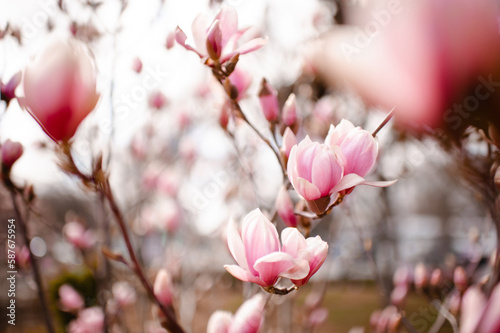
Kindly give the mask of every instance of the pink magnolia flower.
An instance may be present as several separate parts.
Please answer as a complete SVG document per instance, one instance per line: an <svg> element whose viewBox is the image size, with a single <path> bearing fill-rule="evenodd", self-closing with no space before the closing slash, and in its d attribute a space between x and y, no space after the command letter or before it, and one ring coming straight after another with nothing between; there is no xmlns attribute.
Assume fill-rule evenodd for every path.
<svg viewBox="0 0 500 333"><path fill-rule="evenodd" d="M64 285L60 286L58 291L60 304L61 304L61 309L66 312L70 312L77 311L84 307L84 301L81 295L71 286L67 284L62 284Z"/></svg>
<svg viewBox="0 0 500 333"><path fill-rule="evenodd" d="M83 250L88 249L93 246L96 240L94 234L92 230L86 230L81 223L75 221L67 222L63 228L63 234L69 243L70 242L73 246L79 249Z"/></svg>
<svg viewBox="0 0 500 333"><path fill-rule="evenodd" d="M285 186L282 186L278 194L275 205L277 212L287 227L297 227L297 219L294 213L294 206L289 194Z"/></svg>
<svg viewBox="0 0 500 333"><path fill-rule="evenodd" d="M170 31L167 35L165 46L166 46L167 50L170 50L175 44L175 33L172 31Z"/></svg>
<svg viewBox="0 0 500 333"><path fill-rule="evenodd" d="M21 72L17 72L17 73L13 75L11 79L5 84L1 82L0 83L0 100L4 100L7 104L7 107L10 103L10 101L16 97L15 91L21 81L22 77L22 73Z"/></svg>
<svg viewBox="0 0 500 333"><path fill-rule="evenodd" d="M262 38L258 38L252 39L240 46L237 44L247 30L238 30L238 20L236 11L230 7L223 7L211 24L206 16L199 15L194 21L192 25L192 30L194 42L194 46L187 42L187 36L178 26L175 33L175 38L178 43L188 50L195 52L204 61L209 58L220 63L224 63L237 54L245 54L259 49L266 44L266 40Z"/></svg>
<svg viewBox="0 0 500 333"><path fill-rule="evenodd" d="M50 45L30 64L26 68L24 75L24 86L25 98L20 101L48 135L55 141L67 141L72 138L81 122L95 107L100 96L96 91L96 83L94 69L89 52L84 44L75 40L69 40L65 42L60 41Z"/></svg>
<svg viewBox="0 0 500 333"><path fill-rule="evenodd" d="M345 159L339 148L335 146L331 147L327 145L314 142L313 143L308 136L292 149L288 161L287 170L289 179L294 188L306 201L310 209L317 214L323 213L328 207L330 203L330 197L336 197L338 192L362 183L362 178L358 176L352 177L352 174L344 178L344 169Z"/></svg>
<svg viewBox="0 0 500 333"><path fill-rule="evenodd" d="M354 126L349 120L343 119L336 127L330 124L330 129L326 138L325 139L325 143L331 147L338 146L345 157L344 172L346 174L354 173L362 177L366 176L374 166L378 155L378 146L377 142L370 132Z"/></svg>
<svg viewBox="0 0 500 333"><path fill-rule="evenodd" d="M491 94L486 89L499 84L492 76L498 69L498 59L500 55L500 41L498 37L498 25L499 9L496 1L446 0L425 0L409 3L393 3L386 1L370 9L379 16L375 21L372 15L359 27L351 27L337 30L324 45L320 45L315 56L318 67L328 71L329 78L346 81L360 93L368 103L389 109L394 108L400 120L410 125L421 124L436 126L448 123L454 129L460 127L464 119L470 116L470 107L464 104L462 109L463 98L471 87L477 89L471 93L483 96ZM455 101L460 101L456 108L450 108ZM484 83L483 89L476 90Z"/></svg>
<svg viewBox="0 0 500 333"><path fill-rule="evenodd" d="M225 265L226 270L235 277L243 281L247 281L255 283L263 287L273 286L279 277L283 277L297 280L305 278L309 272L309 266L307 261L301 258L295 258L287 252L281 251L281 246L276 228L262 213L259 209L255 209L246 216L243 221L241 235L238 231L234 221L230 221L227 233L227 240L229 249L233 257L236 261L238 265Z"/></svg>
<svg viewBox="0 0 500 333"><path fill-rule="evenodd" d="M262 322L265 303L265 299L262 294L258 294L244 302L236 312L234 316L229 312L225 311L217 311L213 313L209 320L207 328L207 333L239 333L243 332L248 333L256 333L260 330Z"/></svg>
<svg viewBox="0 0 500 333"><path fill-rule="evenodd" d="M295 258L303 259L307 261L309 266L309 273L304 278L296 279L291 278L291 281L298 287L302 286L307 283L312 276L320 269L326 259L328 251L328 243L323 241L320 236L306 238L295 228L285 228L282 232L282 238L283 246L282 251L290 254Z"/></svg>
<svg viewBox="0 0 500 333"><path fill-rule="evenodd" d="M93 307L87 308L81 311L76 319L70 322L68 329L69 333L91 333L102 332L104 327L104 314L101 308L96 306L97 307Z"/></svg>
<svg viewBox="0 0 500 333"><path fill-rule="evenodd" d="M4 169L10 170L13 164L22 156L23 152L23 147L21 143L12 141L8 138L1 147L1 162Z"/></svg>
<svg viewBox="0 0 500 333"><path fill-rule="evenodd" d="M157 274L155 279L154 286L154 293L160 303L164 306L169 306L172 304L173 296L173 284L171 276L166 269L161 269Z"/></svg>
<svg viewBox="0 0 500 333"><path fill-rule="evenodd" d="M279 105L277 92L264 78L261 83L260 89L258 94L259 98L259 101L265 117L269 122L277 122L279 115Z"/></svg>

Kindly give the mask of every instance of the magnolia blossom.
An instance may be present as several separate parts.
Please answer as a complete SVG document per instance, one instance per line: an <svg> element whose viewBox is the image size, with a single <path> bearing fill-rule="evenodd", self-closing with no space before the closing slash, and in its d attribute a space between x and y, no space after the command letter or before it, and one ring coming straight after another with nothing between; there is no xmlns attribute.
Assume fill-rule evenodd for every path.
<svg viewBox="0 0 500 333"><path fill-rule="evenodd" d="M262 213L258 208L248 214L243 220L241 235L238 231L234 221L230 221L228 228L227 237L228 246L231 253L238 265L225 265L226 270L235 277L243 281L248 281L258 284L263 287L273 286L279 277L284 277L292 279L304 279L310 271L306 260L302 259L297 259L288 253L281 251L281 246L276 228Z"/></svg>
<svg viewBox="0 0 500 333"><path fill-rule="evenodd" d="M234 316L229 312L225 311L217 311L213 313L209 320L207 328L207 333L239 333L243 332L248 333L258 333L262 323L264 308L266 301L262 294L258 294L244 302L236 312Z"/></svg>
<svg viewBox="0 0 500 333"><path fill-rule="evenodd" d="M77 319L70 322L68 329L69 333L91 333L102 332L104 327L104 313L100 307L90 307L92 308L87 308L79 312Z"/></svg>
<svg viewBox="0 0 500 333"><path fill-rule="evenodd" d="M21 143L12 141L8 139L1 145L1 162L3 167L7 169L7 170L11 168L14 163L22 156L23 152L23 147Z"/></svg>
<svg viewBox="0 0 500 333"><path fill-rule="evenodd" d="M65 284L60 286L58 291L59 297L59 301L61 305L61 309L64 311L69 312L80 310L85 305L82 297L71 285Z"/></svg>
<svg viewBox="0 0 500 333"><path fill-rule="evenodd" d="M275 284L279 277L289 278L297 286L303 286L319 268L325 260L328 247L327 243L322 241L319 237L305 239L296 228L285 228L281 235L283 247L281 248L276 227L264 216L260 210L256 209L244 217L241 236L232 220L229 225L227 238L229 249L238 264L224 266L230 274L243 281L253 282L263 287L269 287Z"/></svg>
<svg viewBox="0 0 500 333"><path fill-rule="evenodd" d="M475 330L479 323L487 302L486 297L478 286L472 286L464 293L461 305L460 329L460 333L468 333L479 332ZM481 332L487 333L484 331L478 331Z"/></svg>
<svg viewBox="0 0 500 333"><path fill-rule="evenodd" d="M259 49L266 44L266 40L262 38L256 38L252 39L238 47L238 43L248 29L238 30L238 19L236 11L230 7L223 7L211 24L206 16L200 15L195 19L192 25L192 31L194 39L194 45L188 43L186 35L178 26L175 33L175 38L178 43L188 50L195 52L201 58L205 60L209 58L220 63L224 63L237 54L245 54Z"/></svg>
<svg viewBox="0 0 500 333"><path fill-rule="evenodd" d="M168 102L167 98L166 97L162 92L158 91L153 93L152 93L150 97L149 98L149 106L154 109L159 110L163 108Z"/></svg>
<svg viewBox="0 0 500 333"><path fill-rule="evenodd" d="M498 285L494 288L486 305L486 307L482 315L477 328L477 332L484 333L493 333L500 332L500 284L496 284Z"/></svg>
<svg viewBox="0 0 500 333"><path fill-rule="evenodd" d="M294 188L306 201L311 211L317 214L323 213L337 198L339 194L344 195L350 193L355 186L366 185L384 187L392 184L396 181L382 182L371 182L364 179L365 175L369 173L375 163L378 152L377 143L370 133L357 127L347 120L342 120L336 128L332 124L324 144L312 142L308 136L291 150L287 165L288 177Z"/></svg>
<svg viewBox="0 0 500 333"><path fill-rule="evenodd" d="M125 281L120 281L113 284L112 288L112 292L114 300L116 301L119 306L125 306L133 304L136 300L136 293L134 288L130 284Z"/></svg>
<svg viewBox="0 0 500 333"><path fill-rule="evenodd" d="M84 44L75 40L69 40L64 42L60 41L54 43L49 46L30 64L26 68L24 75L24 86L25 98L20 101L48 135L55 141L67 141L72 138L81 122L95 107L100 96L96 91L96 81L93 66L89 52Z"/></svg>
<svg viewBox="0 0 500 333"><path fill-rule="evenodd" d="M238 92L238 96L235 100L240 100L246 96L246 93L251 84L252 80L252 78L248 71L242 69L238 66L234 70L229 77L228 77L232 85L236 88Z"/></svg>

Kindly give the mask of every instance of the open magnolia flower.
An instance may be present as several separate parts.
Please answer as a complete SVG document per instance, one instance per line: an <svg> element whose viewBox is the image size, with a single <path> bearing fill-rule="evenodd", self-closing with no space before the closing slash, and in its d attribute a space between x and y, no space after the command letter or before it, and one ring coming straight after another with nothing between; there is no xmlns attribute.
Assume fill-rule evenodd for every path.
<svg viewBox="0 0 500 333"><path fill-rule="evenodd" d="M259 49L267 43L266 39L260 38L255 38L248 41L239 46L238 43L248 29L238 30L238 19L236 11L230 7L223 7L211 24L206 16L200 15L193 21L192 30L194 46L187 42L187 37L183 30L177 27L175 34L176 41L185 48L198 54L204 61L208 59L224 63L237 54L245 54Z"/></svg>
<svg viewBox="0 0 500 333"><path fill-rule="evenodd" d="M258 208L248 214L243 221L241 236L232 220L229 224L227 238L228 246L231 253L239 265L225 265L226 270L235 277L243 281L253 282L265 288L273 286L277 281L279 277L284 277L296 282L300 286L307 282L312 275L317 271L326 258L327 243L318 238L313 241L306 240L295 228L286 228L282 233L283 249L281 246L276 228L262 213ZM318 246L323 251L315 251ZM308 242L315 245L309 246Z"/></svg>
<svg viewBox="0 0 500 333"><path fill-rule="evenodd" d="M289 179L294 188L306 201L311 211L317 214L323 214L337 198L339 194L344 195L350 193L355 186L366 185L384 187L392 184L396 181L384 182L369 182L363 178L374 166L378 153L378 146L376 141L370 133L357 127L347 120L342 120L337 127L331 127L324 144L311 141L308 136L291 150L287 166Z"/></svg>

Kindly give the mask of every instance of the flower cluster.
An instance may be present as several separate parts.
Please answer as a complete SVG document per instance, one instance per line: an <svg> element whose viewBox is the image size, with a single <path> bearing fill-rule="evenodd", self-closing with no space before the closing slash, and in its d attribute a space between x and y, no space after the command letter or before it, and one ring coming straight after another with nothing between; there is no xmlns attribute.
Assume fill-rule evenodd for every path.
<svg viewBox="0 0 500 333"><path fill-rule="evenodd" d="M194 46L187 42L187 37L183 30L178 27L175 33L175 40L186 49L195 52L204 62L208 63L208 60L222 64L239 54L245 54L259 49L267 43L266 39L260 38L251 39L239 46L238 43L249 29L238 30L238 19L236 11L230 7L223 7L212 22L210 24L207 17L203 15L199 15L193 22L192 27Z"/></svg>
<svg viewBox="0 0 500 333"><path fill-rule="evenodd" d="M367 131L355 126L349 121L344 119L335 128L332 124L324 143L313 142L308 136L297 145L291 149L288 161L288 177L295 190L305 199L311 211L319 215L324 213L338 198L351 192L355 186L366 185L384 187L392 184L396 181L384 182L369 182L364 178L374 166L378 153L378 146L374 137Z"/></svg>
<svg viewBox="0 0 500 333"><path fill-rule="evenodd" d="M329 245L318 236L306 239L296 228L287 228L282 231L281 238L282 244L280 244L277 229L263 214L260 210L256 209L248 214L243 220L241 235L237 229L235 223L231 221L228 228L227 239L229 249L238 265L225 265L226 270L235 277L241 280L255 283L265 288L272 287L277 281L279 277L289 278L297 287L303 286L325 261Z"/></svg>

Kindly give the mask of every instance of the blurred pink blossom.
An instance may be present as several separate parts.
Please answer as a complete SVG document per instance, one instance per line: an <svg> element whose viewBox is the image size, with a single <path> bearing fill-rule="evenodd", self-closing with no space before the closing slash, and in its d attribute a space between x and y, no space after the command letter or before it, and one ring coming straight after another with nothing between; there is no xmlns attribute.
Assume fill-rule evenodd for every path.
<svg viewBox="0 0 500 333"><path fill-rule="evenodd" d="M162 92L158 91L153 93L152 93L149 98L149 106L154 109L159 110L163 108L168 102L167 98L166 97Z"/></svg>
<svg viewBox="0 0 500 333"><path fill-rule="evenodd" d="M476 331L476 327L477 327L482 315L486 305L486 297L478 286L472 286L467 289L463 296L461 304L460 329L460 333L487 332L485 331Z"/></svg>
<svg viewBox="0 0 500 333"><path fill-rule="evenodd" d="M112 288L112 292L114 300L116 301L119 306L125 306L133 304L136 300L136 294L135 290L128 282L124 281L120 281L113 284Z"/></svg>
<svg viewBox="0 0 500 333"><path fill-rule="evenodd" d="M287 165L290 153L293 146L297 145L297 140L293 131L288 127L287 127L284 132L282 140L282 145L280 148L280 152L283 159L284 164Z"/></svg>
<svg viewBox="0 0 500 333"><path fill-rule="evenodd" d="M220 311L220 310L213 313L210 317L207 326L207 333L228 333L233 319L233 315L227 311Z"/></svg>
<svg viewBox="0 0 500 333"><path fill-rule="evenodd" d="M297 112L296 97L294 93L290 94L285 103L282 110L282 123L286 126L292 128L293 128L296 123L298 119L297 116Z"/></svg>
<svg viewBox="0 0 500 333"><path fill-rule="evenodd" d="M417 289L423 289L428 287L429 283L429 271L427 267L422 263L418 263L415 267L413 276L414 280L414 284Z"/></svg>
<svg viewBox="0 0 500 333"><path fill-rule="evenodd" d="M266 119L270 122L277 122L279 115L280 109L279 111L278 95L276 91L264 78L261 83L260 89L258 94L259 98L260 105Z"/></svg>
<svg viewBox="0 0 500 333"><path fill-rule="evenodd" d="M238 265L225 265L226 270L235 277L243 281L247 281L255 283L263 287L273 286L280 276L292 279L302 279L306 278L309 272L309 268L308 261L302 258L295 258L287 252L281 251L281 246L276 228L262 213L259 209L255 209L243 219L241 235L238 231L234 221L230 221L227 232L227 240L229 249L233 257L236 261Z"/></svg>
<svg viewBox="0 0 500 333"><path fill-rule="evenodd" d="M209 58L213 61L217 61L222 64L230 59L237 54L245 54L259 49L266 44L266 39L260 38L255 38L250 40L238 47L238 43L248 29L238 30L238 19L236 11L233 8L224 6L211 23L207 17L201 14L193 21L192 28L194 46L187 42L187 36L178 26L175 32L175 38L178 43L188 50L195 52L201 58L205 61Z"/></svg>
<svg viewBox="0 0 500 333"><path fill-rule="evenodd" d="M238 309L235 314L231 325L228 333L237 333L241 332L250 333L255 333L259 332L262 322L264 315L264 309L266 302L265 298L262 294L258 294L245 301Z"/></svg>
<svg viewBox="0 0 500 333"><path fill-rule="evenodd" d="M134 58L132 64L132 69L135 71L133 72L140 73L142 71L143 65L143 64L140 58L139 57L135 57L137 58Z"/></svg>
<svg viewBox="0 0 500 333"><path fill-rule="evenodd" d="M69 242L74 246L79 249L83 250L88 249L93 246L96 240L94 234L92 230L86 230L81 223L75 221L67 222L63 228L63 234L68 242Z"/></svg>
<svg viewBox="0 0 500 333"><path fill-rule="evenodd" d="M476 331L479 333L495 333L500 332L500 284L497 284L493 290L491 294L485 309L482 315L480 320Z"/></svg>
<svg viewBox="0 0 500 333"><path fill-rule="evenodd" d="M67 284L64 284L59 287L58 293L59 295L59 299L61 306L61 310L68 312L72 312L77 311L84 307L84 301L82 297L72 286Z"/></svg>
<svg viewBox="0 0 500 333"><path fill-rule="evenodd" d="M10 101L16 97L15 91L18 86L20 83L22 78L22 74L21 72L17 72L17 73L13 75L11 79L6 83L5 84L0 81L0 100L4 100L9 106Z"/></svg>
<svg viewBox="0 0 500 333"><path fill-rule="evenodd" d="M498 23L499 11L498 5L495 1L451 0L422 0L424 1L395 3L386 1L369 8L369 12L377 12L385 18L377 20L367 15L372 21L365 21L365 25L336 29L328 39L316 49L314 57L316 65L332 80L345 81L357 90L369 104L382 106L388 110L394 108L400 120L410 126L423 124L438 126L447 122L457 123L455 117L461 117L457 110L451 108L453 102L461 99L471 87L479 86L478 77L483 76L484 81L491 80L491 74L497 72L500 53L500 44ZM365 13L356 13L358 18ZM375 30L367 31L375 25ZM493 78L493 84L497 84Z"/></svg>
<svg viewBox="0 0 500 333"><path fill-rule="evenodd" d="M25 98L20 102L54 141L67 141L72 138L81 122L95 107L100 96L96 91L96 82L94 69L89 52L85 45L77 40L72 39L64 42L60 41L51 44L26 67L24 75L24 86Z"/></svg>
<svg viewBox="0 0 500 333"><path fill-rule="evenodd" d="M68 329L69 333L91 333L102 332L104 327L104 314L101 308L96 306L97 307L93 307L87 308L79 312L77 319L70 322Z"/></svg>
<svg viewBox="0 0 500 333"><path fill-rule="evenodd" d="M166 40L165 47L166 45L167 50L171 49L175 44L175 33L174 31L170 31L167 35Z"/></svg>
<svg viewBox="0 0 500 333"><path fill-rule="evenodd" d="M1 160L2 166L4 170L10 170L13 164L22 156L23 152L23 147L21 143L12 141L8 139L1 145Z"/></svg>
<svg viewBox="0 0 500 333"><path fill-rule="evenodd" d="M238 66L237 66L230 76L228 77L231 83L231 84L235 86L238 92L238 96L237 99L238 101L242 99L246 96L246 93L251 84L252 80L252 78L250 74L245 70Z"/></svg>
<svg viewBox="0 0 500 333"><path fill-rule="evenodd" d="M155 279L154 286L154 293L158 300L162 305L167 307L172 304L173 296L173 284L171 276L169 272L165 269L161 269L157 274Z"/></svg>

